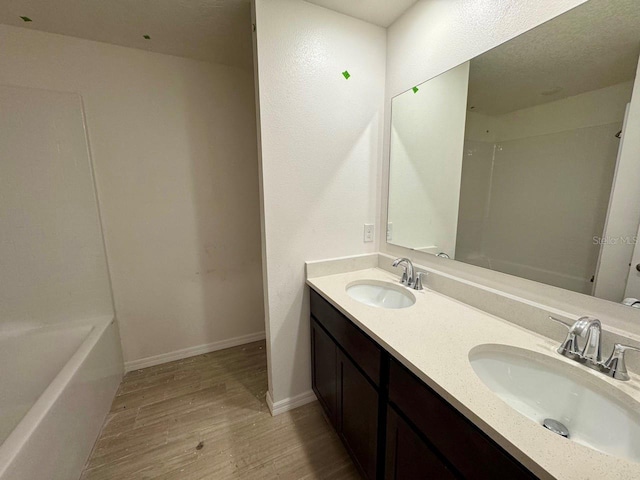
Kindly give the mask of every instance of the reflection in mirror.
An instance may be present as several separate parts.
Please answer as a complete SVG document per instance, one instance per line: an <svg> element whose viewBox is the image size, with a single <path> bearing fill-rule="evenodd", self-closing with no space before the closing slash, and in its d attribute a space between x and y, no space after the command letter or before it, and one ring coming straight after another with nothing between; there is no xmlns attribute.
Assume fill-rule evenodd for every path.
<svg viewBox="0 0 640 480"><path fill-rule="evenodd" d="M388 214L388 242L433 254L445 253L456 260L615 301L640 295L640 248L636 249L640 211L640 82L636 75L640 50L640 10L636 0L593 0L392 99L391 151Z"/></svg>

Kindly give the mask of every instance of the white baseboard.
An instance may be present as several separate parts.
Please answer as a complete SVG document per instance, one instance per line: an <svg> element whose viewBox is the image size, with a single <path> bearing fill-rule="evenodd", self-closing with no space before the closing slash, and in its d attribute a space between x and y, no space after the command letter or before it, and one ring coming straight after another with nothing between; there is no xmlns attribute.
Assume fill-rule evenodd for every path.
<svg viewBox="0 0 640 480"><path fill-rule="evenodd" d="M157 365L202 354L225 349L265 339L265 331L236 337L228 339L178 350L131 361L125 362L124 366L126 372Z"/></svg>
<svg viewBox="0 0 640 480"><path fill-rule="evenodd" d="M284 399L274 403L272 398L270 392L267 392L266 397L266 403L273 417L280 414L317 400L315 393L311 390L298 395Z"/></svg>

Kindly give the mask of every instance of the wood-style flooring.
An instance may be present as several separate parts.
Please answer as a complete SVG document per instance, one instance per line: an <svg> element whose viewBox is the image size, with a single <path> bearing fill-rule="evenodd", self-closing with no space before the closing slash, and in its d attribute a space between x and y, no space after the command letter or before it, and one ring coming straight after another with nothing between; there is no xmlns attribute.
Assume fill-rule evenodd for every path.
<svg viewBox="0 0 640 480"><path fill-rule="evenodd" d="M82 480L185 479L356 479L360 478L337 435L323 417L319 404L315 402L272 418L264 401L267 385L265 345L262 341L131 372L125 376L82 476Z"/></svg>

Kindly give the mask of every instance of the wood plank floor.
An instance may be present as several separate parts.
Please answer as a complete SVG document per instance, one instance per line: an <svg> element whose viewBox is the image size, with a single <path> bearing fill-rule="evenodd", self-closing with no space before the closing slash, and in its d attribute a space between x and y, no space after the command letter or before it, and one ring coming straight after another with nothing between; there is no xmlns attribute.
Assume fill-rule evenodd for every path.
<svg viewBox="0 0 640 480"><path fill-rule="evenodd" d="M272 418L265 403L267 385L264 341L246 345L131 372L125 376L82 476L82 480L157 479L268 479L356 479L360 478L337 435L323 417L319 404L315 402Z"/></svg>

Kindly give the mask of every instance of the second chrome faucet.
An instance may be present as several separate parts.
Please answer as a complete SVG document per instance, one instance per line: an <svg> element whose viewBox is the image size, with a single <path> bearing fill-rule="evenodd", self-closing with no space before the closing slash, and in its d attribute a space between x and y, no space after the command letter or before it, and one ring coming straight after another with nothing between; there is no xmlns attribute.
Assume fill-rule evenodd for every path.
<svg viewBox="0 0 640 480"><path fill-rule="evenodd" d="M578 319L574 324L570 325L559 319L549 316L550 319L568 328L568 333L565 339L557 351L561 355L576 361L588 367L599 371L613 378L625 381L630 379L626 367L624 354L628 350L640 351L635 347L616 343L610 356L606 361L602 361L601 352L601 339L602 329L601 322L596 318L585 316ZM578 337L586 339L584 347L580 348L578 342Z"/></svg>
<svg viewBox="0 0 640 480"><path fill-rule="evenodd" d="M401 284L406 286L415 290L423 290L422 279L425 273L421 272L416 273L413 265L410 259L403 257L395 259L392 266L397 267L401 266L403 269L403 273L401 279Z"/></svg>

